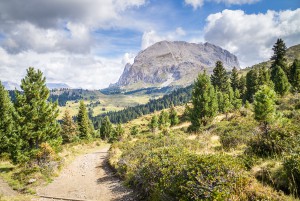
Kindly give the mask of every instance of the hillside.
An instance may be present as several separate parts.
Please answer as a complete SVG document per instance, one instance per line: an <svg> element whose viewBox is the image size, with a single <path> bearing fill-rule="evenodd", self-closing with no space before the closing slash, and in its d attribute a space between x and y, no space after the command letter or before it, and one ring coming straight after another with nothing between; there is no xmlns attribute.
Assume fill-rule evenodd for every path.
<svg viewBox="0 0 300 201"><path fill-rule="evenodd" d="M235 66L239 68L239 63L237 57L226 50L209 43L200 43L198 44L179 41L172 42L168 41L161 41L140 52L135 58L133 64L126 64L123 73L120 77L118 82L110 86L110 88L114 88L118 87L128 91L143 88L154 87L177 86L187 86L192 84L198 73L203 71L205 68L208 73L211 73L216 61L221 60L228 72Z"/></svg>

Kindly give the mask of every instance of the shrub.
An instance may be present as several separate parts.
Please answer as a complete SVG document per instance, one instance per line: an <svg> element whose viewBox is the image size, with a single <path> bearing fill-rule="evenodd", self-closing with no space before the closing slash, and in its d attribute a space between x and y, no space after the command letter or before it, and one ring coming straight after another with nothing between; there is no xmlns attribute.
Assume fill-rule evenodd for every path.
<svg viewBox="0 0 300 201"><path fill-rule="evenodd" d="M285 158L283 165L285 171L288 179L289 181L289 189L292 194L298 197L300 197L300 155L298 154L294 154L296 155L292 155Z"/></svg>

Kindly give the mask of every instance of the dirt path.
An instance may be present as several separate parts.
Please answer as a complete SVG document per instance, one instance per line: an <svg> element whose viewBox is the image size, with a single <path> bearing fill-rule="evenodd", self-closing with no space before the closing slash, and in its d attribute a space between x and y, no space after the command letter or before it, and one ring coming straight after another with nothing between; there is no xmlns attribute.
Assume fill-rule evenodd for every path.
<svg viewBox="0 0 300 201"><path fill-rule="evenodd" d="M70 165L61 172L60 176L55 179L52 183L45 187L37 190L37 194L41 196L46 196L60 198L64 198L76 200L96 200L105 201L112 200L116 201L127 200L135 200L132 191L122 186L119 179L113 176L111 171L106 162L108 148L104 148L96 152L80 156L73 161ZM51 199L41 198L40 197L39 201L48 201Z"/></svg>
<svg viewBox="0 0 300 201"><path fill-rule="evenodd" d="M9 185L0 178L0 195L7 196L13 196L17 195L17 192L12 189Z"/></svg>

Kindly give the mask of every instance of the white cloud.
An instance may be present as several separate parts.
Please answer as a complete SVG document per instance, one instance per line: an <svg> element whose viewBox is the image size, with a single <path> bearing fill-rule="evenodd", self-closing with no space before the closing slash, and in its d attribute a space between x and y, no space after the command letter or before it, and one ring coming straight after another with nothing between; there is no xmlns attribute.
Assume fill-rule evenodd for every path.
<svg viewBox="0 0 300 201"><path fill-rule="evenodd" d="M144 32L142 38L141 49L143 50L157 42L165 40L171 40L169 41L178 40L185 40L186 33L184 29L183 31L183 28L179 27L175 29L177 30L163 33L157 33L156 31L152 30Z"/></svg>
<svg viewBox="0 0 300 201"><path fill-rule="evenodd" d="M289 10L277 12L273 11L267 11L266 13L252 14L247 14L243 11L239 10L225 10L219 13L209 15L207 18L207 23L204 36L206 41L216 44L228 50L237 55L243 67L251 65L269 59L272 54L272 47L277 38L283 38L287 46L295 45L300 43L300 9L298 9L293 11Z"/></svg>
<svg viewBox="0 0 300 201"><path fill-rule="evenodd" d="M0 48L0 81L10 81L20 83L20 81L26 74L26 70L30 65L42 71L48 82L62 82L66 83L72 87L78 88L97 89L106 87L112 82L116 82L123 70L122 57L108 59L97 56L66 53L38 53L31 51L24 52L12 55L8 54L4 49Z"/></svg>
<svg viewBox="0 0 300 201"><path fill-rule="evenodd" d="M185 3L188 5L190 5L195 9L202 7L204 5L205 1L208 2L225 3L223 4L230 5L237 5L248 4L252 4L257 2L261 0L185 0Z"/></svg>
<svg viewBox="0 0 300 201"><path fill-rule="evenodd" d="M123 57L122 62L123 66L124 66L128 63L133 64L134 62L135 54L131 53L125 53Z"/></svg>

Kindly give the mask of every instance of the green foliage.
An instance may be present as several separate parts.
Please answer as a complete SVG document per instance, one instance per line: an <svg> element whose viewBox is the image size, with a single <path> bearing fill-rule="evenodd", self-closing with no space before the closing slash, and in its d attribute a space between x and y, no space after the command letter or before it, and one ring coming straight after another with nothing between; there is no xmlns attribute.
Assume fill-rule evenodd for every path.
<svg viewBox="0 0 300 201"><path fill-rule="evenodd" d="M250 101L248 102L253 102L254 99L253 98L254 94L258 91L260 85L259 84L259 75L258 70L254 68L249 71L246 76L246 86L247 90L246 95L246 100Z"/></svg>
<svg viewBox="0 0 300 201"><path fill-rule="evenodd" d="M261 89L255 94L254 109L255 119L260 122L265 126L265 130L266 128L266 126L274 121L275 117L275 107L276 95L274 91L269 87L265 85L261 87Z"/></svg>
<svg viewBox="0 0 300 201"><path fill-rule="evenodd" d="M105 117L103 121L102 122L100 129L100 135L101 139L106 140L108 140L110 137L112 133L113 129L112 125L108 117Z"/></svg>
<svg viewBox="0 0 300 201"><path fill-rule="evenodd" d="M173 105L170 109L169 116L170 118L170 122L171 126L174 126L178 124L179 123L179 119L176 111Z"/></svg>
<svg viewBox="0 0 300 201"><path fill-rule="evenodd" d="M130 131L130 134L134 136L139 134L140 131L139 130L138 126L136 125L132 127Z"/></svg>
<svg viewBox="0 0 300 201"><path fill-rule="evenodd" d="M290 76L290 82L293 88L293 91L298 92L300 92L300 61L296 59L295 59L291 67Z"/></svg>
<svg viewBox="0 0 300 201"><path fill-rule="evenodd" d="M89 119L86 107L83 101L81 100L80 102L79 109L77 117L77 123L79 134L80 139L90 139L93 133L93 128L91 128L91 126L90 119Z"/></svg>
<svg viewBox="0 0 300 201"><path fill-rule="evenodd" d="M211 84L209 78L206 74L206 72L202 73L204 74L199 74L199 75L194 84L194 86L192 94L192 103L193 107L190 111L190 118L192 125L189 127L190 131L197 131L199 130L201 125L207 125L208 122L216 115L218 108L217 99L214 88Z"/></svg>
<svg viewBox="0 0 300 201"><path fill-rule="evenodd" d="M76 124L74 123L72 118L68 110L66 110L64 115L62 119L61 128L61 135L63 139L63 143L69 143L74 141L75 140L78 133Z"/></svg>
<svg viewBox="0 0 300 201"><path fill-rule="evenodd" d="M8 153L14 150L15 149L11 143L11 142L15 141L14 139L16 136L16 125L13 118L14 118L15 112L14 113L14 108L10 100L8 93L4 88L0 80L0 142L1 140L0 147L0 154L4 152Z"/></svg>
<svg viewBox="0 0 300 201"><path fill-rule="evenodd" d="M243 101L244 103L246 100L246 94L247 90L246 83L246 78L245 76L241 76L239 80L239 82L238 89L240 93L240 97Z"/></svg>
<svg viewBox="0 0 300 201"><path fill-rule="evenodd" d="M162 110L159 116L158 122L160 130L161 129L166 128L170 126L170 120L169 113L163 110Z"/></svg>
<svg viewBox="0 0 300 201"><path fill-rule="evenodd" d="M291 193L295 196L300 197L300 155L298 154L294 154L285 158L284 161L283 165L284 167L284 171L285 171L289 182L289 186L288 186Z"/></svg>
<svg viewBox="0 0 300 201"><path fill-rule="evenodd" d="M230 79L231 81L231 86L234 91L239 88L240 82L238 75L238 72L236 67L235 66L232 70Z"/></svg>
<svg viewBox="0 0 300 201"><path fill-rule="evenodd" d="M288 93L288 92L290 88L290 83L288 82L288 78L285 73L282 69L281 67L276 65L273 70L274 78L273 80L274 84L274 88L276 92L282 96Z"/></svg>
<svg viewBox="0 0 300 201"><path fill-rule="evenodd" d="M213 74L211 76L211 82L214 87L222 92L224 92L228 91L229 84L228 79L228 77L225 69L221 61L217 61L216 64L215 68L213 70Z"/></svg>
<svg viewBox="0 0 300 201"><path fill-rule="evenodd" d="M286 55L286 49L287 49L285 44L283 40L279 38L274 45L272 49L274 52L273 57L272 55L271 60L273 60L271 67L271 78L274 83L275 83L276 77L275 79L275 74L276 74L274 70L277 67L275 66L279 66L285 73L288 78L289 70L287 64L286 65L287 61L285 57Z"/></svg>
<svg viewBox="0 0 300 201"><path fill-rule="evenodd" d="M23 93L16 93L16 102L15 106L18 116L17 121L19 130L18 132L19 138L19 142L21 145L20 150L24 159L32 158L36 151L39 147L41 143L46 142L59 137L59 126L56 120L58 114L57 103L54 104L47 101L49 97L49 91L45 85L46 80L41 71L30 67L27 71L27 75L21 82L21 88L23 91Z"/></svg>
<svg viewBox="0 0 300 201"><path fill-rule="evenodd" d="M158 117L155 115L153 115L148 125L148 126L151 131L151 132L155 133L155 132L158 127Z"/></svg>

